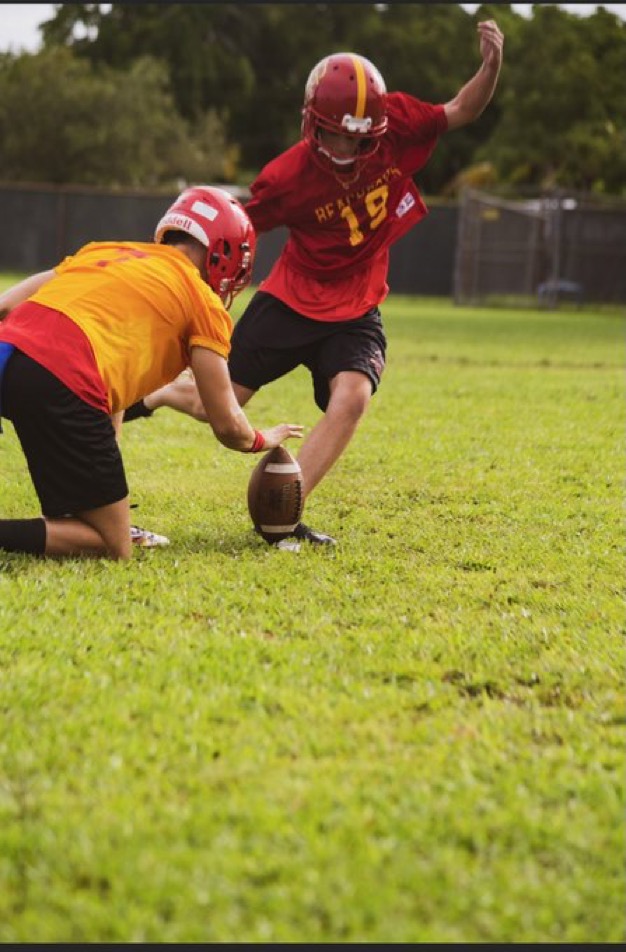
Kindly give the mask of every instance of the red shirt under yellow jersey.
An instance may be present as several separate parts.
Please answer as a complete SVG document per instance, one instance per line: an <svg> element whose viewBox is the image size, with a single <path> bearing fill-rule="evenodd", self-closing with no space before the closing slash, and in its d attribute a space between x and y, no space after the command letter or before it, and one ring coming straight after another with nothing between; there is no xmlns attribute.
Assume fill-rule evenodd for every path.
<svg viewBox="0 0 626 952"><path fill-rule="evenodd" d="M54 268L57 274L29 299L62 313L79 327L88 340L108 396L110 412L120 411L172 380L189 365L191 348L196 345L212 350L226 358L230 350L232 320L219 298L202 279L197 268L181 250L167 245L132 242L92 242Z"/></svg>
<svg viewBox="0 0 626 952"><path fill-rule="evenodd" d="M260 288L276 296L300 313L313 319L332 321L359 317L384 299L389 290L387 282L389 248L428 212L412 177L427 163L440 136L447 128L444 106L428 104L403 93L388 94L388 129L381 138L378 150L364 165L354 181L346 185L329 169L321 168L312 157L310 146L302 140L266 165L251 187L252 198L245 207L258 233L282 226L289 228L289 237L276 263Z"/></svg>

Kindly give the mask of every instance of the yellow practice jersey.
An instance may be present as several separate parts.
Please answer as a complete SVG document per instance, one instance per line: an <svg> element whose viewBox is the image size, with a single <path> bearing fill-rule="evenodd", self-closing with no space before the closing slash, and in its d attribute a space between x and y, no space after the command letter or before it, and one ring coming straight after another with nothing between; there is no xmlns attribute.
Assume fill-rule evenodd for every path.
<svg viewBox="0 0 626 952"><path fill-rule="evenodd" d="M197 268L181 250L168 245L133 242L91 242L55 267L56 275L29 299L61 312L81 328L91 344L97 365L109 396L111 413L120 411L172 380L190 363L191 347L201 346L228 357L233 322L219 298L202 279Z"/></svg>

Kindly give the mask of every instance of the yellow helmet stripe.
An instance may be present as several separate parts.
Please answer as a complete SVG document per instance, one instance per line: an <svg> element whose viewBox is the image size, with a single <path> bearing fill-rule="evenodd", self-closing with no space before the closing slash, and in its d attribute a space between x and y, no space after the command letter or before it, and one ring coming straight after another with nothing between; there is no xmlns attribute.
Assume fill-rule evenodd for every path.
<svg viewBox="0 0 626 952"><path fill-rule="evenodd" d="M366 98L366 78L364 66L360 58L354 56L352 57L355 70L357 86L357 94L355 116L357 118L364 118L365 114Z"/></svg>

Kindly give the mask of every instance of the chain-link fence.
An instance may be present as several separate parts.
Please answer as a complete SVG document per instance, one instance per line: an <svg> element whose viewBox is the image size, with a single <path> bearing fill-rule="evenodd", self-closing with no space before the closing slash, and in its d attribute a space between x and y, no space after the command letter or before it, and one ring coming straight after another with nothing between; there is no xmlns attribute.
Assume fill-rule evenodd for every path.
<svg viewBox="0 0 626 952"><path fill-rule="evenodd" d="M30 185L25 183L0 183L0 270L28 274L49 268L91 240L152 240L155 225L177 193L132 192L73 186ZM389 285L397 293L451 297L458 210L455 204L429 202L430 214L392 248L390 255ZM260 236L252 280L256 285L268 274L288 234L284 228ZM229 190L243 201L250 195L246 189L228 186Z"/></svg>
<svg viewBox="0 0 626 952"><path fill-rule="evenodd" d="M581 302L626 302L626 202L593 199L588 196L555 193L513 198L467 190L458 204L427 199L430 214L390 249L389 284L393 292L426 296L454 297L455 303L554 304L562 297ZM28 274L49 268L91 240L152 240L155 225L177 193L131 192L73 186L30 185L23 183L0 183L0 270ZM260 236L252 281L257 285L269 272L287 236L285 228ZM228 188L243 201L248 197L247 189Z"/></svg>
<svg viewBox="0 0 626 952"><path fill-rule="evenodd" d="M563 298L573 302L617 303L626 301L626 201L599 198L591 195L553 190L539 195L510 197L467 189L461 201L454 273L454 299L459 304L514 303L553 306Z"/></svg>

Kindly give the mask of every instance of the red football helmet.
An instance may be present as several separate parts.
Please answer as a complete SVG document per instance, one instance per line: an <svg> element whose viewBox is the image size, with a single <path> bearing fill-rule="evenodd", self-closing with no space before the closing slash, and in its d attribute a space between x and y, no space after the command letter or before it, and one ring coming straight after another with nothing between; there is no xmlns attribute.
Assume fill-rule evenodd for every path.
<svg viewBox="0 0 626 952"><path fill-rule="evenodd" d="M386 85L378 69L366 58L357 53L335 53L324 58L312 69L306 84L303 110L302 135L311 147L315 156L322 155L335 166L353 166L354 162L361 163L374 154L387 127L386 102ZM328 147L320 144L318 133L319 128L361 140L357 156L348 158L334 154Z"/></svg>
<svg viewBox="0 0 626 952"><path fill-rule="evenodd" d="M160 243L167 231L182 231L191 235L207 248L206 265L207 283L219 296L227 308L231 305L233 298L250 283L256 247L256 235L250 219L239 201L224 189L208 186L193 186L184 191L160 220L155 231L155 242Z"/></svg>

